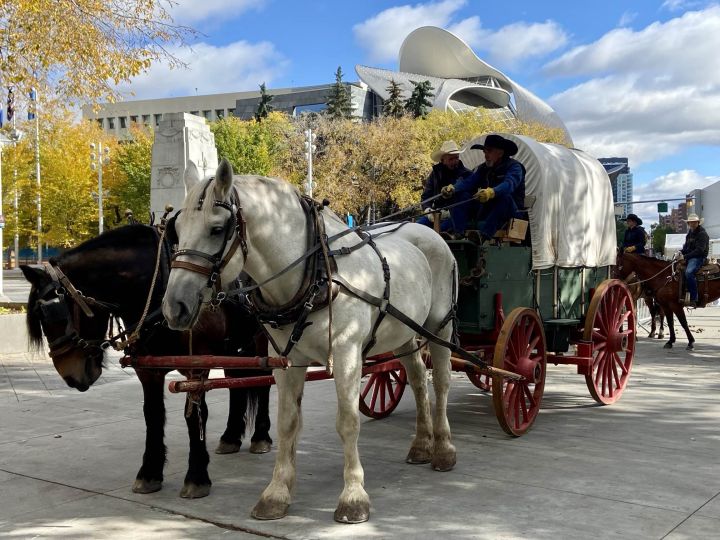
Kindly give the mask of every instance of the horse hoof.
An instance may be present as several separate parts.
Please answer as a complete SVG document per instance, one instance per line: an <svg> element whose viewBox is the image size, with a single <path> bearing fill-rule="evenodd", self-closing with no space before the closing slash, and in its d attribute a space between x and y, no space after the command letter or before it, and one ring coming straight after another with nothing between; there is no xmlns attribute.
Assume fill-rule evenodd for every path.
<svg viewBox="0 0 720 540"><path fill-rule="evenodd" d="M209 495L211 488L211 484L202 484L200 485L189 482L184 484L184 485L180 492L180 498L192 499L205 497Z"/></svg>
<svg viewBox="0 0 720 540"><path fill-rule="evenodd" d="M694 350L694 345L691 343L689 343L686 348L686 350Z"/></svg>
<svg viewBox="0 0 720 540"><path fill-rule="evenodd" d="M280 502L275 502L261 499L252 510L251 515L254 519L263 520L273 520L280 519L286 516L289 508L289 504Z"/></svg>
<svg viewBox="0 0 720 540"><path fill-rule="evenodd" d="M361 502L356 502L353 504L340 502L334 513L334 521L345 524L351 524L362 523L368 521L370 512L370 506L368 501Z"/></svg>
<svg viewBox="0 0 720 540"><path fill-rule="evenodd" d="M255 454L262 454L270 452L271 448L271 443L267 441L261 440L263 441L252 441L249 449L250 453Z"/></svg>
<svg viewBox="0 0 720 540"><path fill-rule="evenodd" d="M432 456L431 452L427 449L420 447L412 447L409 452L406 458L406 462L410 464L424 464L432 462Z"/></svg>
<svg viewBox="0 0 720 540"><path fill-rule="evenodd" d="M224 441L221 439L216 448L215 451L216 454L230 454L239 452L241 447L241 443L231 443Z"/></svg>
<svg viewBox="0 0 720 540"><path fill-rule="evenodd" d="M455 466L456 462L456 452L453 452L440 455L436 455L432 460L431 464L433 469L437 471L443 472L450 471Z"/></svg>
<svg viewBox="0 0 720 540"><path fill-rule="evenodd" d="M137 478L134 483L132 488L132 492L142 494L147 494L156 492L161 490L162 486L162 481L158 480L148 480Z"/></svg>
<svg viewBox="0 0 720 540"><path fill-rule="evenodd" d="M673 344L668 342L668 343L665 344L663 348L668 349L672 349L673 345Z"/></svg>

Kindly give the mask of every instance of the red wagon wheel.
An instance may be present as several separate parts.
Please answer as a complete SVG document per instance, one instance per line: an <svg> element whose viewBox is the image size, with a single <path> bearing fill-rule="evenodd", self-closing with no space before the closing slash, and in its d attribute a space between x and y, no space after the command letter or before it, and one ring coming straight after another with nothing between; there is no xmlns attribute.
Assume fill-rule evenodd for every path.
<svg viewBox="0 0 720 540"><path fill-rule="evenodd" d="M520 382L493 376L492 385L493 402L497 419L505 432L513 436L520 436L530 429L538 414L544 390L546 370L546 346L543 325L536 312L528 308L517 308L512 311L503 324L494 352L493 363L494 367L501 368L521 375L525 378Z"/></svg>
<svg viewBox="0 0 720 540"><path fill-rule="evenodd" d="M399 362L393 362L391 370L386 368L391 366L381 366L386 369L370 372L363 376L361 383L361 388L359 404L360 411L366 416L377 419L385 418L396 408L403 394L407 381L406 371Z"/></svg>
<svg viewBox="0 0 720 540"><path fill-rule="evenodd" d="M636 336L636 318L633 299L626 284L620 280L614 279L602 282L593 296L588 310L584 332L584 340L593 342L593 363L591 373L586 374L586 383L593 398L598 402L604 404L612 404L620 398L628 382L634 355Z"/></svg>

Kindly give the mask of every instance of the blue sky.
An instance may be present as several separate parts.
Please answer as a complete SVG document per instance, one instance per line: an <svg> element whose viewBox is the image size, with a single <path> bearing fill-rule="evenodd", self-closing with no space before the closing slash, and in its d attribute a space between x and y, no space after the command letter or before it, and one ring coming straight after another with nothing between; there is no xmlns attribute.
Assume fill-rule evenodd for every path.
<svg viewBox="0 0 720 540"><path fill-rule="evenodd" d="M716 157L720 134L720 5L703 0L606 0L602 2L516 0L512 3L471 0L440 0L420 2L365 0L359 2L266 0L181 0L170 10L176 20L202 32L190 50L175 51L191 65L188 71L170 71L158 65L123 89L135 92L135 99L254 90L264 81L269 89L332 82L336 68L341 65L347 81L358 80L353 67L358 64L395 69L400 45L407 34L419 26L432 25L449 29L465 40L479 56L552 105L567 125L577 146L598 157L628 156L634 173L636 200L678 196L720 180ZM637 213L656 220L655 205L636 206Z"/></svg>

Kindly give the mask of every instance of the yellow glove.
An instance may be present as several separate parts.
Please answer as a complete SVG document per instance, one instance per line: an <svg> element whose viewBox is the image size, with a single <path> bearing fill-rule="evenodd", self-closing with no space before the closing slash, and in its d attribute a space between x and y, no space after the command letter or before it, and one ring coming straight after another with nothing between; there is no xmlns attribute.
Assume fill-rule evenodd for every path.
<svg viewBox="0 0 720 540"><path fill-rule="evenodd" d="M451 198L453 195L455 190L454 185L447 185L441 189L441 193L443 197L444 198Z"/></svg>
<svg viewBox="0 0 720 540"><path fill-rule="evenodd" d="M632 253L636 251L636 247L634 246L628 246L630 247L626 247L624 250L625 253Z"/></svg>
<svg viewBox="0 0 720 540"><path fill-rule="evenodd" d="M495 194L494 190L491 188L482 189L478 190L474 196L475 199L482 203L484 203L493 198L494 198Z"/></svg>

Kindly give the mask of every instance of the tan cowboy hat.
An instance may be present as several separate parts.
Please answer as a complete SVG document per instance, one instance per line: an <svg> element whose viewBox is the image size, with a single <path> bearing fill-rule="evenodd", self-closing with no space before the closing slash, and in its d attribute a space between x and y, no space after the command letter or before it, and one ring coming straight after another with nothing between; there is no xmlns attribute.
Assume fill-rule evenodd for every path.
<svg viewBox="0 0 720 540"><path fill-rule="evenodd" d="M460 154L461 150L458 146L456 142L452 140L448 140L443 142L441 146L431 154L431 159L435 162L440 162L443 156L447 154Z"/></svg>
<svg viewBox="0 0 720 540"><path fill-rule="evenodd" d="M704 221L704 219L699 217L696 213L692 213L688 215L688 218L683 220L683 221L688 222L699 222L701 225Z"/></svg>

